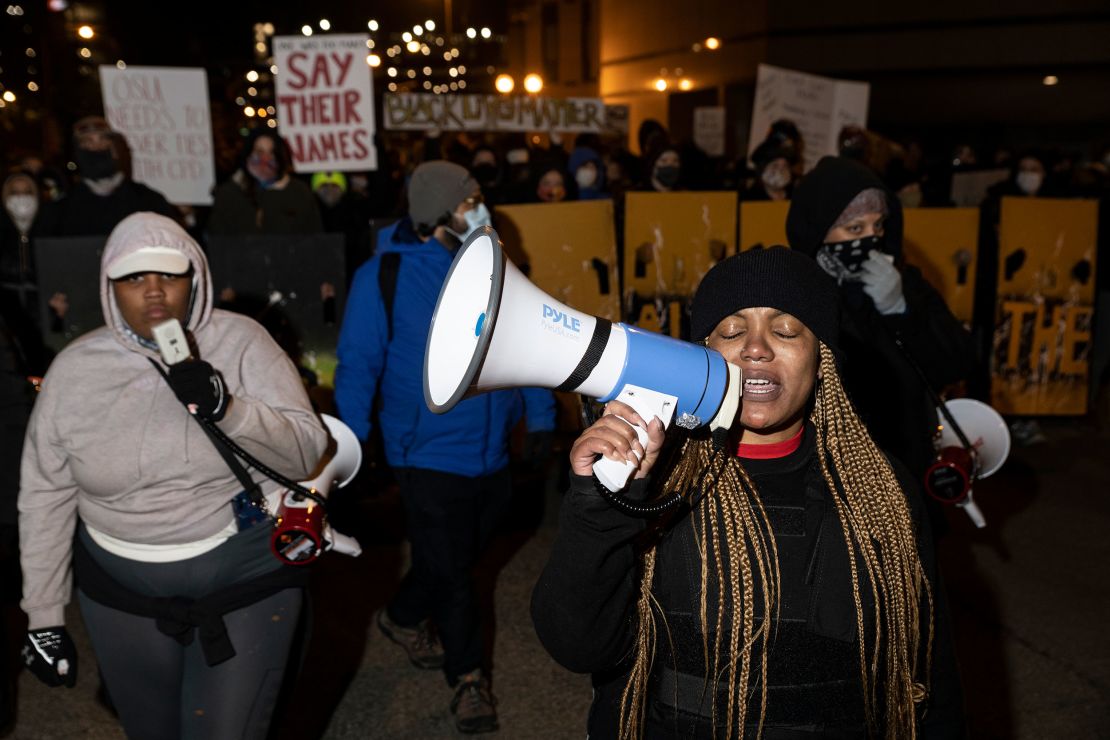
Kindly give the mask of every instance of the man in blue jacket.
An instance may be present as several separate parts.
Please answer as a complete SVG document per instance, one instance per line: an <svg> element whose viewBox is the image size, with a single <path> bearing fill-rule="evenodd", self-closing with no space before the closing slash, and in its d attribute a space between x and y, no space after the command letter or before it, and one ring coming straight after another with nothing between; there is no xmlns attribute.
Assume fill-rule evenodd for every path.
<svg viewBox="0 0 1110 740"><path fill-rule="evenodd" d="M377 253L354 276L339 340L335 395L341 417L363 441L368 438L375 395L380 394L379 418L386 457L400 485L412 549L412 564L392 602L378 616L379 627L388 637L404 647L411 662L419 668L444 668L448 683L457 689L451 705L459 731L470 733L497 730L497 718L488 678L482 671L483 649L480 615L471 580L471 570L510 498L508 443L511 430L524 413L529 433L548 432L554 427L554 399L548 390L497 391L462 401L446 415L433 414L425 405L422 383L424 350L437 297L462 238L491 220L479 187L464 168L442 160L417 166L408 185L409 216L379 233ZM430 628L432 622L443 644L441 648Z"/></svg>

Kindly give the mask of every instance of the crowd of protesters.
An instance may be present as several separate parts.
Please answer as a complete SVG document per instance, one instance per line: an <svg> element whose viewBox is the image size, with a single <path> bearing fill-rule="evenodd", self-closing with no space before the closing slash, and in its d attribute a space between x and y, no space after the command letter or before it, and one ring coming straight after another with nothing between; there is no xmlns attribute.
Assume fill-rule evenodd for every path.
<svg viewBox="0 0 1110 740"><path fill-rule="evenodd" d="M1085 158L1072 153L1001 149L985 154L963 145L930 160L921 141L895 143L864 129L846 128L839 138L840 157L805 173L805 142L792 122L777 121L747 158L711 159L689 142L674 141L660 123L647 120L637 133L638 155L620 141L592 134L579 136L457 133L380 143L381 171L294 174L288 146L273 129L258 128L244 138L233 168L214 190L212 207L178 207L131 177L128 143L100 117L88 116L74 124L69 166L26 155L11 163L3 182L0 227L0 461L0 568L5 606L19 601L17 498L20 451L36 393L25 379L44 376L50 361L41 324L33 242L38 237L107 236L132 214L145 211L169 220L148 227L171 230L193 262L192 270L203 273L200 248L213 236L334 233L344 235L351 294L339 346L336 397L339 413L365 442L376 422L386 433L385 454L401 485L413 546L413 564L395 599L378 617L378 628L403 648L416 667L442 669L454 692L451 707L461 732L481 732L497 728L495 702L482 661L481 619L468 576L507 498L507 438L514 424L525 418L532 450L549 450L554 411L549 392L514 391L465 402L453 417L437 417L420 408L419 375L426 327L454 248L502 205L612 199L618 224L629 191L728 190L740 200L791 201L802 209L820 210L814 191L838 192L835 209L812 216L811 230L793 228L790 245L809 254L838 241L828 235L849 225L846 215L859 200L858 216L875 213L886 221L886 261L877 260L863 281L869 320L894 326L913 301L930 306L951 357L974 358L973 337L989 342L990 324L979 312L980 334L965 334L916 272L891 265L900 255L901 207L953 206L952 181L957 174L984 169L1001 173L981 197L980 277L997 257L996 230L1002 196L1083 197L1110 203L1110 154ZM1092 371L1096 386L1107 372L1105 329L1100 329ZM1099 261L1099 305L1106 310L1110 257ZM947 363L943 380L974 380L974 369ZM68 298L59 292L46 301L56 322L65 317ZM917 477L931 455L898 451ZM1038 429L1025 425L1013 430L1025 441L1035 441ZM0 729L10 708L7 695L0 704ZM863 298L844 294L840 299L857 309ZM878 221L861 238L883 237ZM119 695L125 714L136 697ZM837 186L821 185L831 169ZM39 621L43 632L65 628ZM860 412L876 434L865 403ZM10 693L5 673L0 693Z"/></svg>

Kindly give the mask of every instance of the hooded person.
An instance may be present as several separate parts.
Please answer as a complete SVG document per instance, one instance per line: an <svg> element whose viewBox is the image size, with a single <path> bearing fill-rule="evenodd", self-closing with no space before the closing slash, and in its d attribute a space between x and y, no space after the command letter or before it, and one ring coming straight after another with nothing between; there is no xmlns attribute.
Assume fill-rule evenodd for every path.
<svg viewBox="0 0 1110 740"><path fill-rule="evenodd" d="M742 193L740 199L745 201L790 200L793 182L793 169L797 159L795 151L792 146L785 146L775 140L767 139L752 152L751 159L755 166L757 177L757 181Z"/></svg>
<svg viewBox="0 0 1110 740"><path fill-rule="evenodd" d="M593 702L587 722L590 738L768 738L948 738L960 736L962 701L931 536L915 481L876 446L856 414L841 382L837 287L812 260L793 250L774 248L747 251L717 263L702 279L691 305L691 335L740 369L744 382L740 408L729 430L665 430L617 401L572 444L570 491L563 497L556 540L533 592L531 611L538 638L555 660L571 671L593 673ZM590 470L599 456L638 464L625 498L639 502L677 499L678 504L650 521L608 504ZM640 443L631 423L647 429L646 443Z"/></svg>
<svg viewBox="0 0 1110 740"><path fill-rule="evenodd" d="M568 161L567 172L576 186L579 200L590 200L607 199L611 197L606 190L606 168L601 157L594 148L583 146L578 146L572 151Z"/></svg>
<svg viewBox="0 0 1110 740"><path fill-rule="evenodd" d="M792 248L811 258L837 281L842 313L841 344L845 358L844 383L862 419L881 448L904 463L919 481L935 458L933 437L938 421L933 394L971 375L975 364L970 335L951 312L938 292L925 280L918 269L905 264L902 255L902 213L900 201L886 189L877 175L863 164L839 157L824 157L795 189L787 218L787 234Z"/></svg>
<svg viewBox="0 0 1110 740"><path fill-rule="evenodd" d="M178 224L157 214L139 213L124 219L111 233L103 253L99 279L105 325L75 340L58 355L44 378L27 430L18 502L24 609L29 623L25 654L29 670L50 686L75 685L78 659L65 627L71 582L76 579L78 602L107 688L128 737L265 737L290 651L302 603L304 569L283 565L270 551L271 521L264 507L253 505L241 481L193 415L206 418L261 462L294 481L307 479L327 448L328 436L312 409L295 367L266 332L250 318L213 308L211 279L204 253ZM173 317L186 328L193 357L164 369L153 336L153 327ZM274 504L279 487L254 472L253 480Z"/></svg>
<svg viewBox="0 0 1110 740"><path fill-rule="evenodd" d="M272 129L259 128L252 131L243 144L239 160L239 167L229 180L217 187L214 193L212 209L207 226L209 233L216 235L260 234L294 234L317 233L324 231L320 211L310 186L292 176L291 154L285 140Z"/></svg>
<svg viewBox="0 0 1110 740"><path fill-rule="evenodd" d="M662 145L644 157L645 168L644 179L640 189L646 191L669 192L681 189L683 172L681 155L676 147L668 145Z"/></svg>
<svg viewBox="0 0 1110 740"><path fill-rule="evenodd" d="M73 154L80 180L65 195L44 209L39 232L45 236L76 236L107 235L119 222L132 213L150 211L178 220L181 214L158 191L131 179L129 153L119 133L112 130L107 121L99 116L87 116L77 121L73 128Z"/></svg>
<svg viewBox="0 0 1110 740"><path fill-rule="evenodd" d="M482 621L487 618L474 592L470 574L510 499L509 442L512 430L523 414L526 421L526 449L543 449L554 427L554 398L544 389L505 390L462 401L448 413L434 414L425 403L422 381L427 337L439 294L460 242L490 219L478 184L463 166L439 160L423 163L414 170L408 188L408 216L379 232L377 252L355 272L339 337L334 396L341 418L363 442L369 439L373 427L380 427L385 456L399 483L412 550L412 564L393 599L377 616L378 629L404 649L411 663L418 668L443 671L455 694L450 704L458 730L467 733L496 730L498 720L484 656Z"/></svg>

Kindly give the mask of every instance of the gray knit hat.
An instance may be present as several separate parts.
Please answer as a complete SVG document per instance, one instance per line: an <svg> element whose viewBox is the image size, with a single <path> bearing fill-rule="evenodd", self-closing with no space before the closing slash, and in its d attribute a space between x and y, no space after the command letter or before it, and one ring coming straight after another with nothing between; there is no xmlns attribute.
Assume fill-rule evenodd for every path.
<svg viewBox="0 0 1110 740"><path fill-rule="evenodd" d="M479 186L466 169L459 165L441 160L436 160L421 164L413 172L408 187L409 215L415 227L434 227L445 217L449 216L463 201L472 196Z"/></svg>

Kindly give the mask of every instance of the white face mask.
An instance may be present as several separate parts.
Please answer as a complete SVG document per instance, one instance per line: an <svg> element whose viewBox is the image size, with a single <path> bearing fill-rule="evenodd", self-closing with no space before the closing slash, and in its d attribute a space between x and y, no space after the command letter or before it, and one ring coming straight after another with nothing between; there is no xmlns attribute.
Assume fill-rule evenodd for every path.
<svg viewBox="0 0 1110 740"><path fill-rule="evenodd" d="M791 179L789 171L779 168L768 168L762 174L761 179L766 186L774 190L782 190L789 186Z"/></svg>
<svg viewBox="0 0 1110 740"><path fill-rule="evenodd" d="M491 214L484 203L479 203L473 208L466 212L464 216L467 226L467 231L460 233L447 228L447 230L461 240L465 242L466 238L483 226L492 226Z"/></svg>
<svg viewBox="0 0 1110 740"><path fill-rule="evenodd" d="M35 195L29 194L16 194L8 197L4 202L5 208L14 219L28 221L34 218L38 209L38 201Z"/></svg>
<svg viewBox="0 0 1110 740"><path fill-rule="evenodd" d="M575 174L575 179L578 186L583 189L588 189L593 187L597 180L597 172L596 167L587 167L583 166L578 169Z"/></svg>
<svg viewBox="0 0 1110 740"><path fill-rule="evenodd" d="M1016 179L1016 183L1019 189L1027 195L1033 195L1038 192L1043 182L1044 175L1037 172L1028 171L1018 172Z"/></svg>

